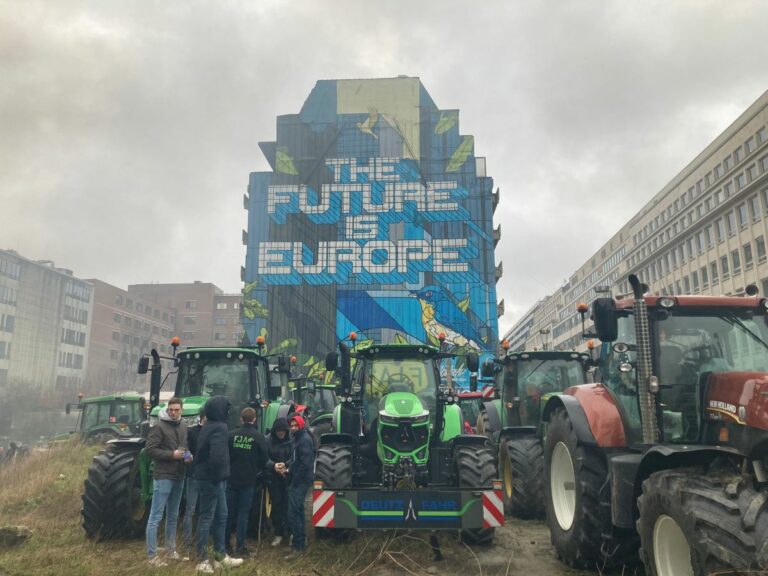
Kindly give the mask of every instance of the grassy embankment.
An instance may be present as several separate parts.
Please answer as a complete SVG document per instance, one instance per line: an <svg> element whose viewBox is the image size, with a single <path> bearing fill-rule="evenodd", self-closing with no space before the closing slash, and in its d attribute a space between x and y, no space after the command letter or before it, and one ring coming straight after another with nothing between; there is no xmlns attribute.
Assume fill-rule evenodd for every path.
<svg viewBox="0 0 768 576"><path fill-rule="evenodd" d="M127 576L148 574L169 575L195 574L194 561L176 564L168 568L148 570L143 540L102 542L98 543L87 540L81 527L81 494L88 467L97 448L85 447L73 442L58 446L50 451L33 453L24 459L0 468L0 526L23 525L31 529L34 535L22 546L0 552L0 576L64 576L113 575ZM394 574L414 574L420 576L434 572L468 574L477 573L478 567L467 548L451 538L441 538L445 560L436 564L432 563L430 551L425 539L406 534L372 534L359 536L349 543L336 543L332 541L311 541L308 554L299 560L288 564L281 559L288 549L281 546L278 550L254 541L247 543L257 559L247 561L242 567L226 572L232 575L277 575L352 576Z"/></svg>

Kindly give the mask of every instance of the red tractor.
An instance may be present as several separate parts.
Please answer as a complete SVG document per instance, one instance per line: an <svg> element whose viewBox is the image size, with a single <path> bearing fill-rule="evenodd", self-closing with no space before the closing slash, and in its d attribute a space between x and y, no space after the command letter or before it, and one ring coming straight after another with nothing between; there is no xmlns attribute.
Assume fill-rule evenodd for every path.
<svg viewBox="0 0 768 576"><path fill-rule="evenodd" d="M574 386L546 404L545 482L547 522L559 557L572 566L596 569L632 561L638 547L648 574L660 576L706 575L721 571L731 574L768 569L768 300L757 296L757 289L749 287L746 296L644 296L645 288L633 274L629 277L635 298L597 298L591 307L597 335L600 340L599 383ZM588 307L579 305L583 320Z"/></svg>

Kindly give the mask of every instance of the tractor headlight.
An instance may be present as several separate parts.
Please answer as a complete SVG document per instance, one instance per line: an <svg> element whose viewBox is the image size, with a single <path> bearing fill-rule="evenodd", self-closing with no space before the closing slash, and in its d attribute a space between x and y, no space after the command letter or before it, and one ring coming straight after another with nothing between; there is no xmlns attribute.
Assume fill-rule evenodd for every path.
<svg viewBox="0 0 768 576"><path fill-rule="evenodd" d="M181 420L186 423L187 427L191 427L199 425L200 419L199 414L197 415L184 417L183 416Z"/></svg>
<svg viewBox="0 0 768 576"><path fill-rule="evenodd" d="M429 421L429 415L430 414L426 413L421 415L420 415L413 418L412 422L414 423L412 424L423 424Z"/></svg>
<svg viewBox="0 0 768 576"><path fill-rule="evenodd" d="M158 423L158 416L149 415L149 426L152 427L156 426Z"/></svg>
<svg viewBox="0 0 768 576"><path fill-rule="evenodd" d="M398 424L398 419L394 417L390 416L383 412L379 412L379 419L381 423L391 424L395 425Z"/></svg>

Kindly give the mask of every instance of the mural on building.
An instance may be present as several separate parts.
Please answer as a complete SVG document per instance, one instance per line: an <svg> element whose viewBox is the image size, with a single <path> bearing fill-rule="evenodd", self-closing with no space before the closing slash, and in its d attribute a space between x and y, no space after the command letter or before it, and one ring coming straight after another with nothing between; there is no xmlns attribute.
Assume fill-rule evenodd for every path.
<svg viewBox="0 0 768 576"><path fill-rule="evenodd" d="M299 114L278 117L276 141L260 145L273 171L251 173L247 203L249 214L244 296L244 326L249 341L264 334L273 345L291 341L304 364L315 362L353 330L364 340L379 342L423 342L437 345L440 332L453 352L493 352L497 343L492 179L477 173L473 136L459 135L459 111L438 109L417 78L318 81ZM458 382L466 384L467 378L461 365L453 367Z"/></svg>

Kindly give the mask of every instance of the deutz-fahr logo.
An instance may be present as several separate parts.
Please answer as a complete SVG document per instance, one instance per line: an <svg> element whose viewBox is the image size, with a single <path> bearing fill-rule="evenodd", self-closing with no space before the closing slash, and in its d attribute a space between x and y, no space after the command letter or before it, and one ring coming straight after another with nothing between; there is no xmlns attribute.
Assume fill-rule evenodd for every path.
<svg viewBox="0 0 768 576"><path fill-rule="evenodd" d="M726 402L714 400L710 400L709 404L709 408L726 411L733 414L737 414L737 407L734 405Z"/></svg>

